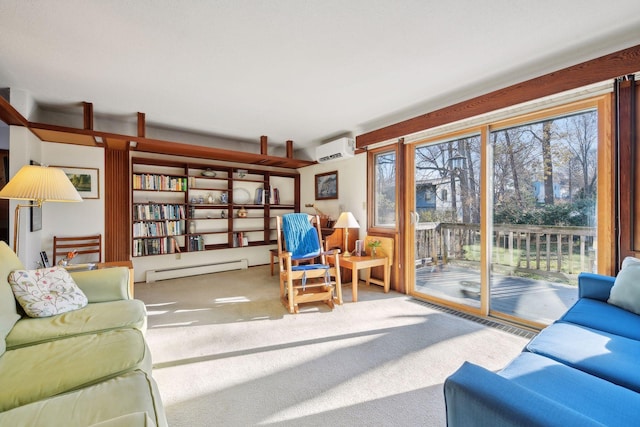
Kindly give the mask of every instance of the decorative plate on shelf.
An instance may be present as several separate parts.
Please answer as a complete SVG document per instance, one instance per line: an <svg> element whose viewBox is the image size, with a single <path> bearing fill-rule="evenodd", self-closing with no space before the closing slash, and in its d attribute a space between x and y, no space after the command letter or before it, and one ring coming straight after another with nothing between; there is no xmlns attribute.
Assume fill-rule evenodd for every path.
<svg viewBox="0 0 640 427"><path fill-rule="evenodd" d="M250 195L249 191L244 188L239 188L239 187L233 189L233 203L236 204L244 204L248 203L251 199L251 195Z"/></svg>

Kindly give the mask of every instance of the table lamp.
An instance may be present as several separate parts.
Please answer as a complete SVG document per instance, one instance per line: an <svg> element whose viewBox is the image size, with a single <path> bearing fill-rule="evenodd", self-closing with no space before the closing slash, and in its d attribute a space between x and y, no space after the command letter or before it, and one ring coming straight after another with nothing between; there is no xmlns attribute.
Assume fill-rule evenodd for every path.
<svg viewBox="0 0 640 427"><path fill-rule="evenodd" d="M19 212L22 207L41 207L44 202L81 202L82 198L62 169L44 166L24 165L4 187L0 192L0 198L9 199L34 201L30 204L18 204L15 209L14 224L13 247L15 253L19 256L18 234L20 217Z"/></svg>
<svg viewBox="0 0 640 427"><path fill-rule="evenodd" d="M360 228L357 221L351 212L342 212L339 217L334 226L334 228L339 229L344 229L345 239L344 252L343 257L350 257L351 255L348 249L348 240L349 228Z"/></svg>

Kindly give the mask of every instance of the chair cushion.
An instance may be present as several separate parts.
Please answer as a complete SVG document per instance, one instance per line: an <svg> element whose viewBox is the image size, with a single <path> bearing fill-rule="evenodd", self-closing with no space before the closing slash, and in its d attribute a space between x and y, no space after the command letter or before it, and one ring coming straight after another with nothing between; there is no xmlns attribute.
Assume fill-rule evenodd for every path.
<svg viewBox="0 0 640 427"><path fill-rule="evenodd" d="M0 359L0 376L2 383L0 390L0 412L103 381L137 369L150 371L150 360L142 332L134 329L124 329L76 336L7 351Z"/></svg>
<svg viewBox="0 0 640 427"><path fill-rule="evenodd" d="M630 262L622 268L616 277L615 281L610 293L608 303L615 305L636 314L640 314L640 263Z"/></svg>
<svg viewBox="0 0 640 427"><path fill-rule="evenodd" d="M87 305L88 301L85 295L78 287L65 268L58 267L31 270L16 270L10 273L9 282L16 298L29 317L47 317L78 309Z"/></svg>
<svg viewBox="0 0 640 427"><path fill-rule="evenodd" d="M545 356L572 367L635 391L640 392L640 347L639 341L569 323L556 323L544 329L525 346L527 351Z"/></svg>
<svg viewBox="0 0 640 427"><path fill-rule="evenodd" d="M137 370L72 392L59 395L25 405L0 413L0 426L11 426L50 427L87 426L104 422L108 425L131 426L166 426L167 424L159 394L154 380L144 372ZM151 419L152 424L146 424L140 421L140 416L131 415L140 412ZM122 417L128 421L117 424L112 423Z"/></svg>
<svg viewBox="0 0 640 427"><path fill-rule="evenodd" d="M542 356L526 352L521 354L497 374L522 386L592 419L607 425L633 425L637 423L637 414L628 408L640 408L640 394L619 386L597 377L583 372ZM570 385L570 393L566 385ZM530 402L521 402L526 405Z"/></svg>
<svg viewBox="0 0 640 427"><path fill-rule="evenodd" d="M7 346L10 349L63 338L70 336L88 333L127 328L139 329L144 332L146 327L146 309L144 303L139 300L120 300L116 301L89 304L84 308L45 318L23 318L16 324L6 338Z"/></svg>
<svg viewBox="0 0 640 427"><path fill-rule="evenodd" d="M304 271L322 269L327 270L331 268L331 266L326 264L304 264L302 265L292 266L291 270L294 271Z"/></svg>
<svg viewBox="0 0 640 427"><path fill-rule="evenodd" d="M587 298L580 298L557 322L567 322L576 324L633 339L640 341L640 316L604 301Z"/></svg>
<svg viewBox="0 0 640 427"><path fill-rule="evenodd" d="M11 330L20 317L16 308L16 302L11 287L8 282L8 277L11 271L18 269L23 269L24 267L20 260L4 241L0 241L0 356L5 350L5 338Z"/></svg>

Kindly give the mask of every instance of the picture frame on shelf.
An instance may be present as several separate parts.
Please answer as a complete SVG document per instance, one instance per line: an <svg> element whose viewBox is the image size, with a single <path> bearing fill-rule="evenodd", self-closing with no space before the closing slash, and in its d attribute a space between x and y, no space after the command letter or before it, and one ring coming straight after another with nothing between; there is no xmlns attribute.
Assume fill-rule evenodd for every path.
<svg viewBox="0 0 640 427"><path fill-rule="evenodd" d="M328 172L315 175L315 199L319 200L338 199L338 173L339 172L335 171Z"/></svg>
<svg viewBox="0 0 640 427"><path fill-rule="evenodd" d="M99 184L99 168L86 168L62 166L50 166L62 169L70 180L74 187L83 199L100 199Z"/></svg>

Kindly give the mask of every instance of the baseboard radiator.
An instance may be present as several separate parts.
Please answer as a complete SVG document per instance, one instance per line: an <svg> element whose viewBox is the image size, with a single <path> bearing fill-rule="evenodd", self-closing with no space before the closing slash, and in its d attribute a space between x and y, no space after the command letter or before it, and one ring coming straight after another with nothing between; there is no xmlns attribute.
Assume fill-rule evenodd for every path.
<svg viewBox="0 0 640 427"><path fill-rule="evenodd" d="M218 263L213 263L180 267L169 268L165 269L149 270L146 273L146 282L149 283L161 280L198 275L226 271L244 269L248 268L248 259L242 259L240 260L230 261Z"/></svg>

